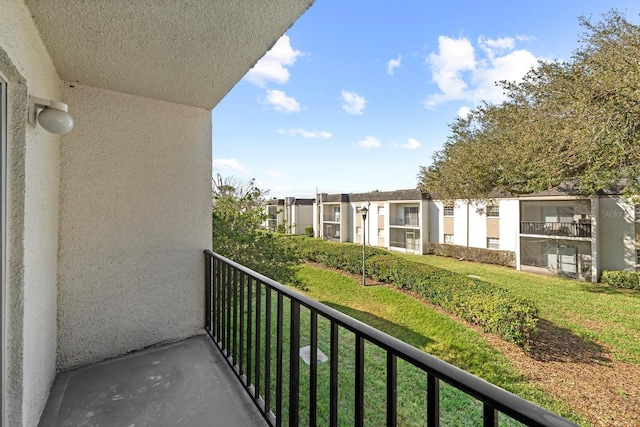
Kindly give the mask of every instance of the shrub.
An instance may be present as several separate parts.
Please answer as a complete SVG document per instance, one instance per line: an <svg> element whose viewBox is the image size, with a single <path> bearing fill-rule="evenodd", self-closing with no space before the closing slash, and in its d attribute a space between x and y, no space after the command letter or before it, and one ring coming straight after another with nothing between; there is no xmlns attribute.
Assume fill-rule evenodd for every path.
<svg viewBox="0 0 640 427"><path fill-rule="evenodd" d="M413 291L423 298L468 321L477 324L487 332L495 333L507 340L525 346L538 325L538 309L532 301L515 297L506 290L480 280L476 280L454 272L403 259L392 253L378 248L366 247L366 273L374 279L384 283L388 283L400 289ZM301 258L353 273L362 273L362 246L356 244L328 242L317 239L300 238L295 240Z"/></svg>
<svg viewBox="0 0 640 427"><path fill-rule="evenodd" d="M601 283L608 285L615 288L630 289L636 290L640 290L640 278L637 272L629 271L614 271L606 270L602 272Z"/></svg>
<svg viewBox="0 0 640 427"><path fill-rule="evenodd" d="M305 227L305 235L308 237L314 237L314 232L313 227Z"/></svg>
<svg viewBox="0 0 640 427"><path fill-rule="evenodd" d="M429 243L428 248L428 252L435 255L451 257L465 260L485 263L513 267L515 267L515 253L510 251L471 247L447 244L433 243Z"/></svg>

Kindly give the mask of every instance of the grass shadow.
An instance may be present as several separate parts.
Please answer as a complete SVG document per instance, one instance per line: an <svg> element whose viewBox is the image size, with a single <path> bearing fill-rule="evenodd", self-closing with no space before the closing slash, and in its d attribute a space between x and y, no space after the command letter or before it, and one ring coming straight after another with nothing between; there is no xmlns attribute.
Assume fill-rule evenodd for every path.
<svg viewBox="0 0 640 427"><path fill-rule="evenodd" d="M539 319L538 327L530 344L529 354L533 359L545 362L568 362L591 363L607 363L612 361L603 347L593 342L588 341L576 335L569 330L555 325L545 319Z"/></svg>
<svg viewBox="0 0 640 427"><path fill-rule="evenodd" d="M406 327L367 312L355 309L345 306L326 301L319 301L322 303L351 317L409 344L418 348L424 348L428 345L434 343L433 340Z"/></svg>
<svg viewBox="0 0 640 427"><path fill-rule="evenodd" d="M604 285L599 284L585 283L581 283L579 286L582 291L590 293L605 294L617 295L625 293L623 290Z"/></svg>

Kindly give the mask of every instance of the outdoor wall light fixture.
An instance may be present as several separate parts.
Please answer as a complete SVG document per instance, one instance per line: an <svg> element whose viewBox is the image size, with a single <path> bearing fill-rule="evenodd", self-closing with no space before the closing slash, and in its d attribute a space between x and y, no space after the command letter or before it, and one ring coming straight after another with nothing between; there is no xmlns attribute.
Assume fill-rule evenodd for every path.
<svg viewBox="0 0 640 427"><path fill-rule="evenodd" d="M74 120L68 112L68 105L61 102L29 96L29 112L28 121L32 126L36 127L36 121L47 131L56 134L65 134L71 131L74 126Z"/></svg>

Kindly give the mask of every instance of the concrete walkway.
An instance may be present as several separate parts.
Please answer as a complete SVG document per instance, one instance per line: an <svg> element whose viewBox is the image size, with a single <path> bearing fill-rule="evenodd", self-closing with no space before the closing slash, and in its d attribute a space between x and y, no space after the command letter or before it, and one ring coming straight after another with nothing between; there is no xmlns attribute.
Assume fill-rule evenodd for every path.
<svg viewBox="0 0 640 427"><path fill-rule="evenodd" d="M102 427L183 426L203 427L266 426L266 422L248 396L224 359L207 335L201 335L179 342L153 348L68 371L61 372L57 375L39 425L43 427L89 426Z"/></svg>

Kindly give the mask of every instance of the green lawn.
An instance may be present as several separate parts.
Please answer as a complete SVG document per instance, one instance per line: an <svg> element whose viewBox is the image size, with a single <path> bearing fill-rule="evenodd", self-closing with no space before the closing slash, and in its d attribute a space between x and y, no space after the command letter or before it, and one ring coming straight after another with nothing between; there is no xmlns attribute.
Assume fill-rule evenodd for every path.
<svg viewBox="0 0 640 427"><path fill-rule="evenodd" d="M458 323L436 312L426 305L404 294L382 286L361 287L357 281L335 272L305 265L299 269L299 276L308 286L307 295L429 353L553 411L578 422L584 422L557 400L546 394L516 372L503 355L491 347L481 336ZM426 383L424 374L409 366L399 363L399 410L403 425L424 425L424 412ZM384 353L371 344L365 349L367 380L365 389L374 394L366 397L368 418L376 425L376 414L384 414L384 389L378 383L383 382L385 372ZM476 425L467 417L474 411L481 413L481 407L471 399L445 385L441 389L441 411L442 425ZM341 381L353 381L348 354L343 358L341 353L340 364L346 375L341 375ZM341 337L341 352L352 352L353 345L348 336ZM327 343L326 329L320 324L319 343ZM348 404L340 411L349 417L350 406ZM303 331L307 321L303 315L301 322ZM505 425L520 425L513 421ZM329 407L322 403L318 407Z"/></svg>
<svg viewBox="0 0 640 427"><path fill-rule="evenodd" d="M401 254L408 259L460 273L479 276L485 281L489 282L535 301L540 309L540 317L558 326L569 330L584 339L595 340L611 346L613 355L617 359L640 365L640 292L614 289L604 285L549 276L544 276L521 272L510 268L463 261L447 257L410 255Z"/></svg>

